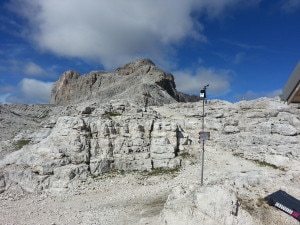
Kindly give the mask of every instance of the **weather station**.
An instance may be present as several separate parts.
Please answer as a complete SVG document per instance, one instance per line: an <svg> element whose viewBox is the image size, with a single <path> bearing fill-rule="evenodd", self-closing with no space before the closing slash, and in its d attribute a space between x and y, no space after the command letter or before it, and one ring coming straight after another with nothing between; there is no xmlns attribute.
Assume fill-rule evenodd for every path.
<svg viewBox="0 0 300 225"><path fill-rule="evenodd" d="M201 167L201 186L203 186L203 182L204 166L204 159L205 145L205 141L210 139L210 132L208 132L204 131L204 127L205 109L206 95L206 90L209 85L210 84L206 84L200 92L200 101L201 99L203 103L202 118L202 129L199 133L199 141L200 145L202 142L202 149L201 162L202 160Z"/></svg>

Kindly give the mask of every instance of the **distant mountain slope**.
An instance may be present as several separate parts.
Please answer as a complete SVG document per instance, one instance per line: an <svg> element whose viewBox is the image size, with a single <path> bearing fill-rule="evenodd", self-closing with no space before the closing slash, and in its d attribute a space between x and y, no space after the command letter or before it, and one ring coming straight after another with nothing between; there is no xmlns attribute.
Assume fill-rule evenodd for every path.
<svg viewBox="0 0 300 225"><path fill-rule="evenodd" d="M95 99L96 100L103 103L112 100L118 100L123 99L146 106L153 105L160 105L168 103L197 101L199 100L197 96L191 96L181 93L176 90L176 86L173 75L165 72L159 68L149 59L139 59L125 65L115 70L115 72L94 71L82 76L77 71L68 71L64 72L58 81L54 84L51 95L51 104L60 105L67 105L71 103L78 103L87 100Z"/></svg>

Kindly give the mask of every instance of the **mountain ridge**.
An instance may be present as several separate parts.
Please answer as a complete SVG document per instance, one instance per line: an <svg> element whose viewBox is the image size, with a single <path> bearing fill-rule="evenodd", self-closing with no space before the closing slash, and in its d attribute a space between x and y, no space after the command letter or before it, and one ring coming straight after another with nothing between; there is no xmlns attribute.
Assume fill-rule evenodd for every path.
<svg viewBox="0 0 300 225"><path fill-rule="evenodd" d="M77 72L72 70L64 72L59 79L53 86L51 93L51 98L50 103L56 105L65 105L95 99L101 103L112 100L128 100L146 106L155 105L159 105L177 102L185 102L198 101L199 97L195 96L191 96L177 91L175 81L173 75L165 72L159 68L149 59L138 59L118 68L113 72L97 71L93 71L87 74L81 75Z"/></svg>

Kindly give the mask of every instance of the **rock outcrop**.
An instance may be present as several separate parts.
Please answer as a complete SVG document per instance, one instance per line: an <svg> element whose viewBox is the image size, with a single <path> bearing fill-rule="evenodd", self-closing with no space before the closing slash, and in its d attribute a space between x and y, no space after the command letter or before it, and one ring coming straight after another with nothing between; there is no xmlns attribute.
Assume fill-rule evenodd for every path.
<svg viewBox="0 0 300 225"><path fill-rule="evenodd" d="M65 188L72 179L81 179L90 176L98 176L113 169L122 170L151 170L157 168L175 168L191 162L182 156L187 155L193 155L197 157L199 151L198 134L201 127L200 112L199 114L200 103L176 103L167 105L163 107L143 107L128 102L112 101L106 104L90 102L64 107L59 107L60 111L53 108L49 116L42 121L36 131L31 133L25 132L19 133L11 143L24 142L20 150L13 152L0 161L6 183L10 180L21 185L24 180L23 188L31 192L53 187L58 188ZM211 132L212 140L207 142L208 147L230 151L233 155L289 172L294 177L299 166L299 139L300 121L295 109L274 100L264 99L248 102L244 101L235 104L219 101L210 101L206 107L207 111L205 119L206 129Z"/></svg>
<svg viewBox="0 0 300 225"><path fill-rule="evenodd" d="M88 74L81 76L77 71L66 71L54 85L52 90L51 99L51 104L60 105L67 105L73 103L77 103L88 100L95 99L99 102L103 103L112 100L128 100L134 103L141 104L145 106L156 105L161 105L167 103L195 101L200 99L196 96L190 96L177 91L173 75L165 72L159 68L149 59L139 59L117 69L113 73L102 71L93 71Z"/></svg>
<svg viewBox="0 0 300 225"><path fill-rule="evenodd" d="M5 179L18 183L24 189L30 192L51 188L65 188L72 179L83 179L89 176L99 176L106 172L113 170L149 170L157 168L175 168L181 166L181 161L178 155L180 143L188 143L187 137L177 124L171 121L165 122L158 113L150 108L145 108L126 102L114 102L107 104L101 104L95 103L89 106L79 105L75 107L68 107L59 115L51 116L40 124L38 131L30 134L24 133L19 135L17 140L31 140L21 150L13 152L3 159L0 164L5 167L4 172Z"/></svg>

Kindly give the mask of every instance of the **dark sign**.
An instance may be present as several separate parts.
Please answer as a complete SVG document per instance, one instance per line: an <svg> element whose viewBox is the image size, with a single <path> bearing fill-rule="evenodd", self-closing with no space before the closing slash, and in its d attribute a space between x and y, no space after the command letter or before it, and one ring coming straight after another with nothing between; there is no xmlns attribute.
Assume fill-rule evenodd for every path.
<svg viewBox="0 0 300 225"><path fill-rule="evenodd" d="M201 99L205 99L206 97L206 90L204 89L200 91L200 97Z"/></svg>
<svg viewBox="0 0 300 225"><path fill-rule="evenodd" d="M201 141L205 140L209 140L210 138L210 132L199 132L199 140Z"/></svg>
<svg viewBox="0 0 300 225"><path fill-rule="evenodd" d="M273 193L267 196L265 199L269 205L273 206L281 210L290 215L299 221L300 221L300 201L292 196L281 190L278 191Z"/></svg>

